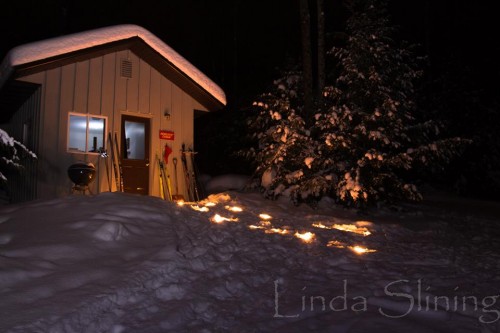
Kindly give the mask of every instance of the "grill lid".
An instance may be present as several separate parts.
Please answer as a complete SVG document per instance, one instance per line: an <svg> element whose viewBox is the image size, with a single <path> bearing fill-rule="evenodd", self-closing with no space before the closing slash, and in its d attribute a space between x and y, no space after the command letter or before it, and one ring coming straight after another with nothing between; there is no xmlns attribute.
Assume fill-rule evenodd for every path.
<svg viewBox="0 0 500 333"><path fill-rule="evenodd" d="M70 179L75 185L80 186L88 186L94 179L96 171L95 166L91 163L86 163L80 162L82 163L77 163L73 164L68 168L67 172Z"/></svg>

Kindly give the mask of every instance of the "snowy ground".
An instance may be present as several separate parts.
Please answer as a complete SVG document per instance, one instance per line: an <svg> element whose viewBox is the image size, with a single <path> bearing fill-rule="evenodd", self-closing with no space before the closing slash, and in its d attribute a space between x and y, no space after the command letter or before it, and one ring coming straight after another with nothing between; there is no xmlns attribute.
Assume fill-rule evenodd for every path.
<svg viewBox="0 0 500 333"><path fill-rule="evenodd" d="M241 193L232 191L213 195L197 206L180 206L154 198L107 192L96 196L72 196L61 199L0 207L0 332L376 332L500 332L500 234L497 230L500 205L480 203L471 212L463 202L451 211L450 202L434 200L425 205L408 205L397 211L379 211L362 215L335 206L326 199L314 210L306 206L294 207L285 200L266 201L257 193ZM355 245L375 252L357 253ZM228 220L215 223L216 214ZM309 242L299 236L314 234Z"/></svg>

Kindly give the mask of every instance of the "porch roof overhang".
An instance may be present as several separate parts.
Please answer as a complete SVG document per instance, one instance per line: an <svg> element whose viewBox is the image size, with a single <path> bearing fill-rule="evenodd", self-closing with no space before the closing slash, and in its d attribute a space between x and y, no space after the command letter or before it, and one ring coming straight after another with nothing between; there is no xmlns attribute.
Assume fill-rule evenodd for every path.
<svg viewBox="0 0 500 333"><path fill-rule="evenodd" d="M0 91L0 124L8 122L12 116L21 106L41 85L22 81L12 81L11 83L3 87Z"/></svg>

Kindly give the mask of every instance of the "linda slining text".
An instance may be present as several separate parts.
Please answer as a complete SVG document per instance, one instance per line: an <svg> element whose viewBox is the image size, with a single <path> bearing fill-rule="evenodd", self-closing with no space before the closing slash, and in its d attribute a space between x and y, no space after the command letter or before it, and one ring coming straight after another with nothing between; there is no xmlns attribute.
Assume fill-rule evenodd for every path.
<svg viewBox="0 0 500 333"><path fill-rule="evenodd" d="M500 310L494 308L500 295L486 296L481 298L472 295L460 296L432 296L425 292L431 288L427 286L423 287L422 279L413 281L403 279L388 283L383 290L385 298L398 304L397 309L387 309L383 306L378 306L377 311L384 317L395 319L402 318L410 315L416 311L420 312L424 311L468 312L477 312L479 321L484 324L491 324L497 322L500 318ZM348 291L348 280L343 280L343 288L342 293L335 295L306 295L306 287L302 288L298 293L284 292L279 280L274 280L274 303L275 307L274 318L297 318L308 312L324 312L328 311L339 312L343 311L364 312L368 311L369 298L362 296L349 296ZM280 306L285 301L288 306L292 300L297 302L291 307L298 310L285 312ZM401 292L404 287L411 287L411 283L416 289L416 294ZM458 290L457 286L454 291Z"/></svg>

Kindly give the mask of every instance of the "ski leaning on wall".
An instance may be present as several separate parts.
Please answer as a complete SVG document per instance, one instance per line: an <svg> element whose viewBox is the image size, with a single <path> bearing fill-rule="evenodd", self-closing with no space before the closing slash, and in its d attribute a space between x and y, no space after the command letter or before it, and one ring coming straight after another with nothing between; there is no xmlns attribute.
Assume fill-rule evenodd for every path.
<svg viewBox="0 0 500 333"><path fill-rule="evenodd" d="M108 142L110 149L112 162L113 166L113 170L115 178L116 186L116 190L119 191L120 189L120 185L119 174L116 159L116 155L114 151L114 144L111 132L109 132L108 135Z"/></svg>
<svg viewBox="0 0 500 333"><path fill-rule="evenodd" d="M187 156L186 158L187 152L185 148L185 144L182 144L181 155L181 159L186 188L187 193L189 202L190 201L195 201L194 194L193 196L192 184L188 165Z"/></svg>
<svg viewBox="0 0 500 333"><path fill-rule="evenodd" d="M168 198L171 202L173 200L172 189L169 171L168 170L168 158L171 153L172 153L172 149L166 144L165 143L163 158L162 164L163 170L164 180L165 180L168 193Z"/></svg>
<svg viewBox="0 0 500 333"><path fill-rule="evenodd" d="M195 155L197 152L193 151L191 147L188 151L187 151L184 144L182 145L181 156L183 170L188 196L189 201L199 201L206 197L204 189L201 184L200 179L200 174L195 159Z"/></svg>
<svg viewBox="0 0 500 333"><path fill-rule="evenodd" d="M167 193L166 194L165 181L163 164L161 160L158 155L157 153L156 155L156 163L158 167L159 177L159 185L161 198L164 200L168 198L169 197Z"/></svg>
<svg viewBox="0 0 500 333"><path fill-rule="evenodd" d="M180 194L179 193L178 183L179 183L178 177L178 173L177 166L178 161L176 157L173 158L174 172L175 189L175 193L172 196L173 200L175 201L179 200L180 201L185 201L184 196Z"/></svg>
<svg viewBox="0 0 500 333"><path fill-rule="evenodd" d="M123 174L123 173L121 161L121 154L119 148L118 141L118 137L116 131L115 133L114 140L116 155L118 163L119 177L119 190L124 193Z"/></svg>
<svg viewBox="0 0 500 333"><path fill-rule="evenodd" d="M109 171L108 155L106 149L102 148L99 151L101 159L105 159L104 160L106 171L106 175L109 191L110 193L112 190L111 181Z"/></svg>
<svg viewBox="0 0 500 333"><path fill-rule="evenodd" d="M191 177L194 189L195 195L196 196L198 201L205 198L206 197L204 188L203 187L200 181L200 174L195 158L195 154L197 154L191 147L188 152L190 156L191 160Z"/></svg>

